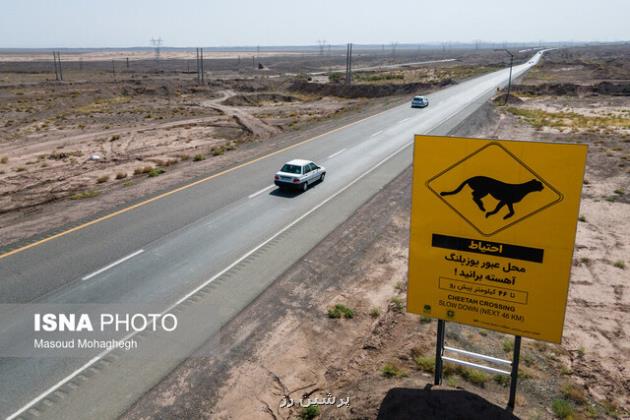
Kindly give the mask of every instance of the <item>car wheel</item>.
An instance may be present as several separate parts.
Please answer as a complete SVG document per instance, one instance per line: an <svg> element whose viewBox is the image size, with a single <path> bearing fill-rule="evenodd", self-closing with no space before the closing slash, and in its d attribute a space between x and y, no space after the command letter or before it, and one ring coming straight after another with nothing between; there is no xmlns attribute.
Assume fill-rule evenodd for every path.
<svg viewBox="0 0 630 420"><path fill-rule="evenodd" d="M305 181L302 185L301 189L302 189L303 192L307 191L308 187L308 183Z"/></svg>
<svg viewBox="0 0 630 420"><path fill-rule="evenodd" d="M322 173L320 177L320 182L323 182L326 174L324 173Z"/></svg>

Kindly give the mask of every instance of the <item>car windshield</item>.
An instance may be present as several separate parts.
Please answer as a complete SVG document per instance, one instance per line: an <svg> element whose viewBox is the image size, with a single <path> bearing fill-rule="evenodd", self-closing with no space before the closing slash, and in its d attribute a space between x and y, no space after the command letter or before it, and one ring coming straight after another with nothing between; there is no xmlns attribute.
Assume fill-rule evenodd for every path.
<svg viewBox="0 0 630 420"><path fill-rule="evenodd" d="M301 166L288 164L285 164L281 169L282 172L290 173L295 174L301 174Z"/></svg>

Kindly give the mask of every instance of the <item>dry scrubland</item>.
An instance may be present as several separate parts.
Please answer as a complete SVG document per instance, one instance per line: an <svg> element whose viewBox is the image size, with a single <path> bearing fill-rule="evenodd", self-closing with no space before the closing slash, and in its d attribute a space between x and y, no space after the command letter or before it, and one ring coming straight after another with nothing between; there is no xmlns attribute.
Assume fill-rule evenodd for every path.
<svg viewBox="0 0 630 420"><path fill-rule="evenodd" d="M67 68L64 83L52 82L49 67L34 63L0 64L0 238L4 244L124 203L131 198L213 172L404 100L417 91L429 91L498 67L504 59L500 53L462 52L455 63L355 73L356 88L347 89L338 80L343 57L265 57L263 71L243 67L234 71L235 58L213 61L206 84L197 86L184 61L168 61L159 73L148 64L134 63L129 71L121 70L114 81L107 61L89 71ZM461 417L462 412L497 418L496 406L504 406L508 394L505 378L447 365L443 389L454 391L428 408L419 395L432 378L435 321L404 313L405 303L410 171L406 171L391 187L380 193L287 273L225 328L218 356L190 358L129 411L125 418L146 418L152 414L167 417L252 418L308 418L315 410L279 408L284 394L298 400L302 395L350 397L351 408L321 408L321 418L402 418L408 413ZM628 291L630 268L630 47L603 47L554 50L517 85L507 107L499 99L481 108L457 134L477 137L589 143L589 151L563 345L559 346L524 339L516 414L524 418L618 418L630 415L630 295ZM509 359L511 339L493 332L449 324L446 343ZM358 56L355 66L446 58L437 52L417 56ZM303 72L325 72L308 81Z"/></svg>
<svg viewBox="0 0 630 420"><path fill-rule="evenodd" d="M342 418L362 419L447 418L511 418L503 411L509 390L507 378L446 364L444 385L427 392L424 387L432 382L436 321L405 313L407 250L409 219L411 170L405 172L280 278L222 331L222 348L215 357L191 357L125 415L125 419L147 418L151 415L197 417L223 419ZM630 295L628 288L630 277L630 186L629 97L595 92L602 81L617 87L628 86L629 48L579 48L552 52L516 86L517 96L506 106L488 103L454 134L493 138L589 143L589 152L566 321L562 346L523 339L516 416L523 418L624 418L630 415ZM450 323L447 328L446 344L505 358L511 358L512 337ZM322 398L329 392L338 398L350 397L351 407L281 408L284 395L298 400L305 395ZM564 91L568 82L581 87L573 93ZM430 404L424 396L430 392L434 397Z"/></svg>
<svg viewBox="0 0 630 420"><path fill-rule="evenodd" d="M239 58L208 53L206 63L206 83L197 84L194 59L182 59L181 54L157 62L132 55L129 66L119 53L62 54L64 82L57 82L45 55L0 55L0 247L121 205L130 200L219 170L365 115L404 100L412 93L429 91L502 66L504 56L492 52L456 51L442 52L421 51L378 54L355 53L355 68L452 58L458 61L382 71L357 71L355 86L346 89L340 78L345 56L289 53L281 56L269 52L256 58L262 69L252 68L250 55ZM311 78L305 72L322 73ZM101 61L110 57L116 61Z"/></svg>

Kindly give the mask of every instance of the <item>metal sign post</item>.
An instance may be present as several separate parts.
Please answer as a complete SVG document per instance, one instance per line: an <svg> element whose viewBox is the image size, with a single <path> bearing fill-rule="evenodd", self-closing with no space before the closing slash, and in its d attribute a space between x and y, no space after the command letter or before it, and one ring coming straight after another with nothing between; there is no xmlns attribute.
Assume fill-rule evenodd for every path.
<svg viewBox="0 0 630 420"><path fill-rule="evenodd" d="M445 360L453 363L486 371L491 373L507 375L511 376L509 398L507 406L508 411L512 412L515 406L515 402L520 354L521 336L515 336L514 347L512 361L502 359L486 355L444 345L446 325L446 321L438 319L435 366L434 386L442 384L443 363ZM445 351L464 355L473 358L501 365L511 365L511 371L504 370L481 364L471 362L444 355Z"/></svg>
<svg viewBox="0 0 630 420"><path fill-rule="evenodd" d="M511 375L510 392L508 406L509 410L513 411L515 404L515 400L517 383L519 362L520 356L521 336L515 336L512 366Z"/></svg>

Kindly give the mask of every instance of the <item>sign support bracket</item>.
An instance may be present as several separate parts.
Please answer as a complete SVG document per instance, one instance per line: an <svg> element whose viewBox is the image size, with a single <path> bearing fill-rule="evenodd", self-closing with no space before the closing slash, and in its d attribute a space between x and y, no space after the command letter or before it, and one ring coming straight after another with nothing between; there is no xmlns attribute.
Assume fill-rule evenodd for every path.
<svg viewBox="0 0 630 420"><path fill-rule="evenodd" d="M513 357L511 361L452 347L446 346L444 344L446 328L446 321L438 319L437 329L435 367L434 385L441 385L442 381L443 365L444 360L464 366L480 369L495 374L509 375L511 377L510 386L509 398L506 411L513 412L515 405L515 401L518 376L518 370L520 358L521 336L515 336L514 341ZM466 355L468 357L505 365L511 366L511 370L509 371L481 364L471 362L444 355L445 351Z"/></svg>

